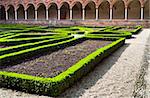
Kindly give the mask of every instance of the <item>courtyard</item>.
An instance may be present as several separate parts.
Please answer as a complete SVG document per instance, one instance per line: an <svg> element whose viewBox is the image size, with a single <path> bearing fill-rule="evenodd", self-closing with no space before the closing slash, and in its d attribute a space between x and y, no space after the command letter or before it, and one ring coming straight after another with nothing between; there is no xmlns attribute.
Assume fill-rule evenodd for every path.
<svg viewBox="0 0 150 98"><path fill-rule="evenodd" d="M144 86L149 87L147 83L149 82L148 77L149 73L147 69L149 64L149 44L150 30L148 29L144 29L137 33L139 34L133 35L127 38L125 42L125 43L122 47L118 49L108 57L103 60L97 64L93 71L88 74L83 78L63 93L58 96L61 97L81 97L83 98L88 97L92 98L101 96L102 97L129 97L133 96L137 97L142 96L149 96L149 89ZM97 28L76 27L72 27L68 28L61 28L53 29L53 31L57 32L58 40L60 35L62 37L66 37L67 34L59 35L58 32L64 32L65 30L70 32L70 30L76 31L71 33L72 36L76 36L76 38L82 38L81 34L85 34L86 36L94 36L94 34L92 35L91 32L98 33L99 30L103 30L101 32L107 31L108 33L108 29L114 29L114 31L122 30L131 30L131 29L123 27L119 29L116 30L117 27L105 27ZM45 62L44 59L39 59L41 58L45 58L46 60L46 57L39 57L38 55L38 59L29 61L24 62L14 66L9 64L14 64L9 62L4 62L5 66L1 66L1 71L5 70L6 71L28 74L28 70L30 70L29 72L31 73L37 67L33 69L29 68L30 69L24 68L30 64L38 66L40 66L37 64L41 64L39 61ZM29 94L14 90L6 89L1 87L0 92L1 97L10 98L18 98L22 97L29 98L35 98L39 97L44 98L48 98L50 97L42 96L38 96L34 94ZM30 39L35 36L35 38L42 34L43 35L50 36L50 39L51 38L57 34L55 33L49 33L45 31L44 32L44 33L37 33L37 31L32 30L32 33L28 34L29 33L22 33L24 34L18 36L19 33L11 34L7 35L7 33L5 33L3 38L9 39L10 41L11 43L14 43L14 41L11 41L12 38L25 39L24 37L30 37L26 39ZM18 51L19 47L15 50L15 46L14 45L18 46L22 46L19 44L26 44L24 43L19 43L20 39L16 44L8 44L6 45L5 46L3 42L3 48L1 45L1 51L5 48L12 49L9 47L13 47L14 50L11 51L1 52L3 54ZM64 51L65 57L69 53L69 55L74 55L75 57L75 51L77 52L77 50L83 51L81 46L77 46L74 53L73 50L69 50L66 48L64 48L68 50L61 50L59 51ZM96 37L109 36L109 39L114 34L107 34L102 35L98 34L97 33ZM59 55L57 51L48 55L55 55L55 56ZM6 32L8 28L8 25L5 30L3 25L3 32L5 31ZM41 74L37 74L37 76L43 77L42 73ZM46 67L43 62L41 66L44 65L47 70L48 66ZM142 74L144 74L146 73L142 79L141 78ZM75 48L75 46L71 47L69 48L71 49ZM77 56L77 54L81 56L83 54L76 53ZM36 73L38 73L42 72L40 68L40 70ZM61 69L62 68L57 68L58 70L56 73ZM61 55L57 57L60 60ZM63 56L62 60L63 62L65 59ZM54 65L60 61L57 61L57 62L52 64ZM93 45L97 43L100 43L98 42L94 42ZM38 42L32 42L32 46L33 44ZM8 63L9 67L5 67ZM24 28L26 28L24 26L19 29ZM48 40L42 39L46 42ZM70 57L66 59L66 60L70 59ZM38 27L33 27L37 29ZM98 32L93 32L96 30ZM78 32L80 34L77 36ZM83 46L85 45L83 41ZM18 67L20 69L17 71ZM132 31L134 31L133 29L132 27ZM116 35L115 33L114 36ZM68 40L70 39L65 39ZM94 40L97 41L99 40ZM88 43L90 42L85 42ZM110 43L109 41L108 44Z"/></svg>
<svg viewBox="0 0 150 98"><path fill-rule="evenodd" d="M75 97L98 96L118 97L122 96L126 97L131 96L137 96L139 92L136 87L136 82L139 81L137 77L142 74L141 70L143 67L142 63L145 52L144 53L149 37L149 29L144 29L140 26L107 26L101 27L79 26L53 27L39 26L17 25L10 25L2 24L0 27L1 32L0 37L0 56L0 66L1 87L18 90L19 91L13 91L2 88L1 93L2 97L6 96L7 92L11 92L14 96L16 98L18 94L22 97L24 96L29 97L37 97L37 95L32 95L20 92L20 91L37 94L40 94L48 96ZM73 93L77 88L79 92ZM91 91L95 92L100 91L100 92L93 94ZM65 89L69 87L68 91ZM140 82L142 84L144 80ZM82 82L85 84L83 86ZM105 93L107 95L102 95ZM76 80L81 79L80 81ZM84 78L80 78L84 76ZM84 92L82 91L84 88Z"/></svg>
<svg viewBox="0 0 150 98"><path fill-rule="evenodd" d="M63 98L128 98L132 97L137 98L150 98L150 69L150 26L150 0L69 0L71 1L63 0L0 0L0 98L56 98L54 97Z"/></svg>

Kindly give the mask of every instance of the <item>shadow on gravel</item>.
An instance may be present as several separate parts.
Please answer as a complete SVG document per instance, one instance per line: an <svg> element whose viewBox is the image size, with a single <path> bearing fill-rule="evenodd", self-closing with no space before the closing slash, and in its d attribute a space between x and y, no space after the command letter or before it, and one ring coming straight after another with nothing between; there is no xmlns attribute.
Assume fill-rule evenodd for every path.
<svg viewBox="0 0 150 98"><path fill-rule="evenodd" d="M93 71L88 74L88 75L84 77L79 81L73 85L73 87L68 88L65 92L58 97L59 98L65 97L66 98L77 98L81 96L86 92L84 91L90 88L95 85L97 81L103 77L111 68L114 65L121 55L130 44L125 44L125 45L121 47L116 51L110 55L110 56L106 58L97 65Z"/></svg>
<svg viewBox="0 0 150 98"><path fill-rule="evenodd" d="M133 36L129 39L135 39L137 38Z"/></svg>

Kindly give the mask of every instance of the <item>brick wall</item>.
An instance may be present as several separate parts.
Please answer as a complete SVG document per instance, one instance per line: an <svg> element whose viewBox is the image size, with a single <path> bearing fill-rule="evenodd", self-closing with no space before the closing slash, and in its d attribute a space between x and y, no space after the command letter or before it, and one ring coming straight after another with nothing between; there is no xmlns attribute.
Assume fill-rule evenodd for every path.
<svg viewBox="0 0 150 98"><path fill-rule="evenodd" d="M72 21L68 20L62 21L64 20L58 21L33 21L27 20L29 21L0 21L0 23L19 23L23 24L36 25L40 25L49 26L47 25L54 26L68 26L75 25L90 26L135 26L140 25L146 28L150 28L150 20L146 20L142 21L136 20L124 21L126 20L122 21L124 20L116 20L110 21L106 20L100 21L93 20L77 21Z"/></svg>

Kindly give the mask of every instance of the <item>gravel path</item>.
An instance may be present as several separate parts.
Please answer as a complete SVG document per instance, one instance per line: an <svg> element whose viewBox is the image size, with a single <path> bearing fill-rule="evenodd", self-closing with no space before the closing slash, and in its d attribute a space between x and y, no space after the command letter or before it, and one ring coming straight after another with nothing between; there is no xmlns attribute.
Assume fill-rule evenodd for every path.
<svg viewBox="0 0 150 98"><path fill-rule="evenodd" d="M136 35L134 35L134 38L126 40L126 45L125 45L119 49L114 53L97 66L94 70L85 77L75 84L61 95L59 96L60 98L64 97L71 98L118 98L123 97L127 98L131 97L135 88L135 84L137 80L137 76L140 74L140 70L142 65L141 63L143 59L145 47L146 47L146 43L150 34L150 29L144 29L140 34ZM1 88L0 91L0 98L49 98L51 97L33 95L24 93Z"/></svg>
<svg viewBox="0 0 150 98"><path fill-rule="evenodd" d="M149 39L147 43L147 46L146 50L148 51L145 52L146 56L146 59L145 57L147 64L147 68L149 69L146 70L146 74L144 78L146 85L145 91L147 91L145 93L147 94L145 94L147 98L150 98L150 37L149 35ZM150 33L150 30L149 31Z"/></svg>

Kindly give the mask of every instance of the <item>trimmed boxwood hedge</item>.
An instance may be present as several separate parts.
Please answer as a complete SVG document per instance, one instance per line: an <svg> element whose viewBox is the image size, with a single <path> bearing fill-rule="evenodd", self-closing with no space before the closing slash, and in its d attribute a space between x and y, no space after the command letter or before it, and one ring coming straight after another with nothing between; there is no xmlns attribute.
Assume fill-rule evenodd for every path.
<svg viewBox="0 0 150 98"><path fill-rule="evenodd" d="M27 49L40 46L48 44L52 44L63 41L68 40L74 38L73 36L70 36L66 37L58 38L46 40L33 43L22 44L20 45L14 46L3 48L0 50L0 56L6 54L19 51L26 49Z"/></svg>
<svg viewBox="0 0 150 98"><path fill-rule="evenodd" d="M27 38L23 38L9 39L1 38L0 40L0 44L4 45L8 45L8 46L21 44L28 43L41 41L45 40L59 38L66 37L68 36L62 35L56 35L52 36L45 36L39 37Z"/></svg>
<svg viewBox="0 0 150 98"><path fill-rule="evenodd" d="M136 29L131 32L133 34L137 34L141 31L143 27L141 26L137 26Z"/></svg>
<svg viewBox="0 0 150 98"><path fill-rule="evenodd" d="M122 30L120 31L118 28L117 32L131 32L129 33L135 34L139 33L142 29L143 27L142 26L130 27L129 27L124 26L120 28L125 28L134 29L129 31L127 30ZM116 31L115 30L115 32L116 32Z"/></svg>
<svg viewBox="0 0 150 98"><path fill-rule="evenodd" d="M125 41L125 38L120 38L108 45L96 50L96 51L92 53L75 64L64 72L53 78L45 78L32 76L23 74L19 74L10 72L0 71L0 86L9 88L14 89L20 90L25 92L34 93L45 95L53 96L57 96L61 93L67 88L71 86L75 82L94 68L94 66L104 58L111 54L114 51L123 45ZM63 42L61 42L61 44L59 43L55 46L59 46L58 45L64 46ZM70 42L72 40L65 42L66 43ZM95 37L91 37L92 40ZM85 38L87 39L91 38L89 37L90 38ZM18 57L17 59L19 59ZM73 40L72 41L73 43Z"/></svg>
<svg viewBox="0 0 150 98"><path fill-rule="evenodd" d="M31 37L29 38L34 37L38 37L51 36L68 36L64 34L52 33L46 34L42 33L44 34L40 33L35 34L37 33L20 33L18 34L12 34L11 36L3 37L6 39L11 39L22 38L26 38Z"/></svg>
<svg viewBox="0 0 150 98"><path fill-rule="evenodd" d="M13 35L15 33L3 33L5 34L1 34L0 37L1 38L2 38Z"/></svg>
<svg viewBox="0 0 150 98"><path fill-rule="evenodd" d="M86 36L94 36L107 37L120 37L131 38L131 35L119 34L90 34Z"/></svg>
<svg viewBox="0 0 150 98"><path fill-rule="evenodd" d="M97 32L91 32L86 35L89 36L96 36L109 37L122 37L131 38L132 37L132 33L128 32L112 31L101 31Z"/></svg>

